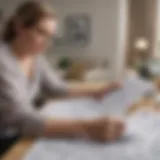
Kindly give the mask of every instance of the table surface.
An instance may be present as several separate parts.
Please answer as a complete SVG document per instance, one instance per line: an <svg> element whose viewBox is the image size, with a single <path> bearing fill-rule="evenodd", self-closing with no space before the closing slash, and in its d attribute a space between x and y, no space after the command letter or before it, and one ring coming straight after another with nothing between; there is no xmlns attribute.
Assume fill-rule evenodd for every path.
<svg viewBox="0 0 160 160"><path fill-rule="evenodd" d="M24 139L19 140L7 153L2 156L1 160L22 160L22 159L34 142L34 139L22 138ZM140 107L146 106L149 108L146 108L152 111L160 111L160 107L156 106L159 104L155 104L155 101L151 98L142 98L140 101L135 104L132 105L126 112L126 114L132 114L132 113L137 111L138 110L142 108ZM71 86L75 88L84 89L93 88L91 89L96 89L101 87L105 85L107 83L78 83L72 82Z"/></svg>

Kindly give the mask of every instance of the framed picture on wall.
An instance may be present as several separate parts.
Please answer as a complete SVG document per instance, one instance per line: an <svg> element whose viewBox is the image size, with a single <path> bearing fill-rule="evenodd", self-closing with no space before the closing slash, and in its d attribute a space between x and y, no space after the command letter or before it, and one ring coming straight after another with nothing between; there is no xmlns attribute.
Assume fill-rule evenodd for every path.
<svg viewBox="0 0 160 160"><path fill-rule="evenodd" d="M67 16L65 20L65 38L68 44L75 45L86 45L90 42L91 38L91 19L89 15L84 13L82 14L75 14Z"/></svg>

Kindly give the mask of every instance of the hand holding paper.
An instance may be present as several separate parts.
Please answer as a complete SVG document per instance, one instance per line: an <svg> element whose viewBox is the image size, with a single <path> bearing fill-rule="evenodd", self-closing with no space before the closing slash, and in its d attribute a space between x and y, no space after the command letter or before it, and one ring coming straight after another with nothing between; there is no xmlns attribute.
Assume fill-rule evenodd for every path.
<svg viewBox="0 0 160 160"><path fill-rule="evenodd" d="M114 117L111 117L107 118L101 118L93 120L86 122L86 123L83 128L87 135L89 139L101 141L113 141L118 139L123 135L124 129L125 128L124 125L123 121L119 120L121 119L112 118Z"/></svg>
<svg viewBox="0 0 160 160"><path fill-rule="evenodd" d="M98 89L100 90L92 91L90 94L91 96L97 99L99 99L103 98L106 94L111 92L117 89L121 88L121 83L119 82L114 82L109 85L106 85L105 87Z"/></svg>

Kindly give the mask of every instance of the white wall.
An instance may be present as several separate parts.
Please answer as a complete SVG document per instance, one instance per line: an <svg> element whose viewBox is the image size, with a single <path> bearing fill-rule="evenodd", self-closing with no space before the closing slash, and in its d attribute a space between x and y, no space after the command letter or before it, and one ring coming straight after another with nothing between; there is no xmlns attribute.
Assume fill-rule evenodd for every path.
<svg viewBox="0 0 160 160"><path fill-rule="evenodd" d="M47 0L51 3L53 3L58 13L60 20L60 28L63 33L63 21L66 15L74 13L87 13L91 16L92 26L92 39L90 43L87 47L83 48L73 47L62 47L53 54L59 55L67 55L73 57L77 57L96 60L104 61L108 61L111 65L112 72L114 77L119 78L123 73L125 58L125 49L127 24L128 6L128 0Z"/></svg>
<svg viewBox="0 0 160 160"><path fill-rule="evenodd" d="M123 80L124 77L127 57L126 58L127 45L128 23L129 7L129 1L127 0L118 0L120 6L118 10L119 14L118 23L118 43L117 50L115 56L116 57L112 57L113 59L112 61L113 77ZM115 64L117 65L114 65Z"/></svg>
<svg viewBox="0 0 160 160"><path fill-rule="evenodd" d="M55 8L58 14L60 23L61 31L63 31L63 21L66 15L70 14L79 13L86 13L91 16L92 26L92 39L90 43L87 47L83 48L75 47L62 47L56 50L50 49L51 56L58 57L62 55L67 55L72 57L89 58L89 60L92 56L92 59L107 61L107 60L111 63L111 67L115 76L119 72L120 74L120 68L122 68L124 63L124 45L125 37L124 39L126 28L126 11L127 9L126 4L127 0L46 0ZM0 6L4 6L6 15L10 15L14 7L18 2L24 0L16 0L12 1L8 0L0 0ZM12 2L15 5L7 5ZM2 1L4 3L1 5Z"/></svg>
<svg viewBox="0 0 160 160"><path fill-rule="evenodd" d="M158 3L157 8L157 16L156 14L157 18L157 22L155 36L155 42L154 46L155 50L154 51L154 55L156 58L160 58L160 0L158 0L157 3Z"/></svg>
<svg viewBox="0 0 160 160"><path fill-rule="evenodd" d="M92 39L89 46L78 51L77 48L73 47L65 47L61 49L60 48L60 53L63 54L68 54L74 56L79 56L77 55L86 56L93 56L97 57L101 56L103 58L107 58L108 55L112 55L116 52L116 48L115 44L117 40L118 36L118 32L117 28L119 25L119 20L118 22L119 14L119 6L120 8L118 1L120 0L47 0L51 3L53 3L58 13L58 15L63 22L65 16L69 14L80 13L86 13L90 15L91 16L92 26ZM64 23L62 22L60 21L60 24ZM76 50L76 53L74 53L74 50Z"/></svg>

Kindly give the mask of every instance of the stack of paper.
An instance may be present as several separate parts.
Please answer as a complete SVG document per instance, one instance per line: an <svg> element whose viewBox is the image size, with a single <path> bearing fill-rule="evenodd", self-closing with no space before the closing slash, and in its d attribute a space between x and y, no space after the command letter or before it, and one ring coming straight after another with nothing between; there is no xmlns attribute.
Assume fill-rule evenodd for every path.
<svg viewBox="0 0 160 160"><path fill-rule="evenodd" d="M123 87L117 91L105 97L102 103L107 107L107 109L105 109L106 113L117 115L122 115L126 110L129 107L134 103L141 99L144 96L153 95L153 97L156 93L157 92L155 87L153 84L153 83L139 79L126 79L128 80L124 81Z"/></svg>

